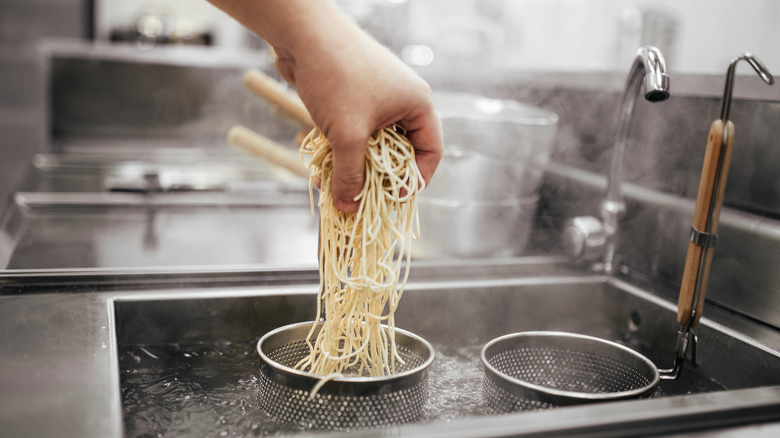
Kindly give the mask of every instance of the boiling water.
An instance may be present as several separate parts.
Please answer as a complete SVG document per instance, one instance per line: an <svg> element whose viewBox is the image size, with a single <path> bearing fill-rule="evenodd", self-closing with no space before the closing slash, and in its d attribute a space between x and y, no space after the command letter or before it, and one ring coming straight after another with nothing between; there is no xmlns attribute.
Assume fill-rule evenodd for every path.
<svg viewBox="0 0 780 438"><path fill-rule="evenodd" d="M240 437L293 435L300 430L280 423L270 417L259 407L258 400L260 396L258 381L260 359L255 350L257 339L241 343L225 343L121 347L119 356L126 437L174 437L191 435L205 437ZM489 415L493 413L484 399L482 388L483 373L480 358L480 351L484 342L474 339L458 347L433 344L437 356L429 371L429 397L419 423L446 422L461 418ZM662 382L652 396L680 394L725 389L715 382L689 372L677 382Z"/></svg>
<svg viewBox="0 0 780 438"><path fill-rule="evenodd" d="M151 347L126 347L119 352L126 437L152 437L194 435L206 437L282 436L299 430L277 422L263 411L258 405L259 393L258 378L260 359L255 350L257 340L244 343L231 343L184 345L174 344ZM429 372L430 395L420 422L447 421L468 416L483 415L489 412L482 395L482 370L479 355L482 345L476 342L456 349L434 344L436 358Z"/></svg>

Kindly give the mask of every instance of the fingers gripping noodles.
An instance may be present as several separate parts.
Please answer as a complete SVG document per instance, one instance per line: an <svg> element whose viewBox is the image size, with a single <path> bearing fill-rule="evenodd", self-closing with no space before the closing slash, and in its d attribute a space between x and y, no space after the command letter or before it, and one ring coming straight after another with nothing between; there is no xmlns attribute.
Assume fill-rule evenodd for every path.
<svg viewBox="0 0 780 438"><path fill-rule="evenodd" d="M319 254L320 288L317 310L318 320L324 320L324 325L316 336L313 328L307 339L311 354L297 364L296 368L323 376L379 376L393 374L396 362L403 363L396 349L394 330L394 315L408 277L411 239L419 235L416 197L424 182L415 162L413 147L397 127L388 127L377 131L370 137L366 151L364 187L356 199L360 201L357 213L345 214L336 209L331 191L332 151L328 139L315 128L305 139L300 149L311 170L310 191L313 209L313 185L315 178L320 178L320 249ZM405 262L404 276L399 285L400 273Z"/></svg>

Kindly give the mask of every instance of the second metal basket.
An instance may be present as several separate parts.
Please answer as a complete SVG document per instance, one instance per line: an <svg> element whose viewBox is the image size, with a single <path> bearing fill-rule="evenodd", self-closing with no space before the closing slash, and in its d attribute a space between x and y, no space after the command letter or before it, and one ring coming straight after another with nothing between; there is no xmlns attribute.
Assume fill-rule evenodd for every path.
<svg viewBox="0 0 780 438"><path fill-rule="evenodd" d="M491 407L500 412L508 412L537 409L595 401L613 400L641 396L655 387L660 379L659 371L651 361L642 355L624 346L598 338L571 333L542 331L514 333L494 339L483 348L481 357L485 370L484 388L487 400Z"/></svg>

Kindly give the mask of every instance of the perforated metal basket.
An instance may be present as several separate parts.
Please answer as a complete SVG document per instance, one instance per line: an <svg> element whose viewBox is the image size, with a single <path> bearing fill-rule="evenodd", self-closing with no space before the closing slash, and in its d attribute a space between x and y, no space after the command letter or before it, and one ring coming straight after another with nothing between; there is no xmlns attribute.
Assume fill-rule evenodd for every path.
<svg viewBox="0 0 780 438"><path fill-rule="evenodd" d="M262 361L260 379L260 405L280 422L305 428L339 430L407 423L418 419L428 396L428 369L434 358L434 348L422 338L410 332L396 328L395 335L398 351L406 364L396 363L396 372L392 375L377 377L342 377L327 381L311 399L311 390L320 380L320 376L294 369L295 365L309 353L306 338L314 322L305 322L285 326L268 333L259 340L257 349Z"/></svg>
<svg viewBox="0 0 780 438"><path fill-rule="evenodd" d="M651 361L642 355L620 344L589 336L560 332L523 332L503 336L490 341L482 350L481 357L485 369L484 390L486 399L491 407L500 412L540 409L572 404L637 397L645 394L656 386L660 379L659 371Z"/></svg>

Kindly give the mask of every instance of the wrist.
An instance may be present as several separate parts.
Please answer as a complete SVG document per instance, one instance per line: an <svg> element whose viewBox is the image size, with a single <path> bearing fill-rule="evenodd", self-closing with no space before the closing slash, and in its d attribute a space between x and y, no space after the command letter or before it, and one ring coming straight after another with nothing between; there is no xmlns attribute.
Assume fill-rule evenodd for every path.
<svg viewBox="0 0 780 438"><path fill-rule="evenodd" d="M265 21L256 29L250 29L255 31L271 45L281 55L293 59L311 52L320 54L324 51L345 45L356 38L362 38L362 31L342 13L332 0L264 0L268 12L258 19Z"/></svg>

